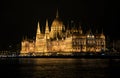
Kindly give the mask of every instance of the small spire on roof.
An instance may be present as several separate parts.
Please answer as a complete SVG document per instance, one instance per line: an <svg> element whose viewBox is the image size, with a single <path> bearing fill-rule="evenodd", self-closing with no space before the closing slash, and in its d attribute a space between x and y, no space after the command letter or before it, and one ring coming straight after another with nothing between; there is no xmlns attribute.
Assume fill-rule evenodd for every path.
<svg viewBox="0 0 120 78"><path fill-rule="evenodd" d="M57 7L56 18L59 18L58 9Z"/></svg>

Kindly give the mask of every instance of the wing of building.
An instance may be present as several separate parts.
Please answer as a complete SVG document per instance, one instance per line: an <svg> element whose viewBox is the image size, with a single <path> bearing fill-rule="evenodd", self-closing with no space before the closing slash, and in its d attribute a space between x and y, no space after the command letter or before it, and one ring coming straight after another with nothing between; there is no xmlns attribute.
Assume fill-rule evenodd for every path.
<svg viewBox="0 0 120 78"><path fill-rule="evenodd" d="M46 20L45 33L42 33L40 27L40 23L38 22L36 35L36 39L35 40L31 40L26 38L22 40L21 45L21 50L20 54L23 55L31 53L36 54L43 54L43 53L48 55L52 53L57 53L68 54L74 52L98 52L105 51L106 45L105 38L105 34L104 36L103 32L99 34L93 34L90 29L86 34L84 34L82 29L80 25L78 28L74 28L76 27L74 25L73 28L69 28L69 26L65 28L65 26L61 20L59 18L58 12L57 10L56 17L53 21L51 25L52 26L48 26L48 20Z"/></svg>

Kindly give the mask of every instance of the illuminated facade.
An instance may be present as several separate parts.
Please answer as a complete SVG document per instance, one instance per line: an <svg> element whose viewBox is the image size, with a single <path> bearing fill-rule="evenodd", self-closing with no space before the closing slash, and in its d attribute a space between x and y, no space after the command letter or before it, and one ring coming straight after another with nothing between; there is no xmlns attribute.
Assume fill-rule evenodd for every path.
<svg viewBox="0 0 120 78"><path fill-rule="evenodd" d="M80 25L79 28L74 28L76 27L71 28L71 29L68 27L65 28L65 26L61 20L60 21L58 14L58 10L56 16L56 17L53 21L51 25L51 31L49 28L48 24L48 20L46 20L45 33L41 33L40 24L38 21L36 36L36 39L34 40L30 40L26 38L21 42L21 54L34 53L34 54L36 53L40 54L38 53L57 53L55 52L59 53L68 54L74 52L98 52L105 51L106 45L105 38L105 34L104 36L103 32L100 34L93 34L90 29L86 34L84 34L82 29Z"/></svg>

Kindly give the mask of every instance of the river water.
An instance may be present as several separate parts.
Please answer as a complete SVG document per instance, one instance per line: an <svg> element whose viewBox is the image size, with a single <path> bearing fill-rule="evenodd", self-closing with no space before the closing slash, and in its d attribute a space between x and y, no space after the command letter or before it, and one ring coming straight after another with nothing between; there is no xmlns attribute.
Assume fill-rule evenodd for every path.
<svg viewBox="0 0 120 78"><path fill-rule="evenodd" d="M120 59L101 59L97 58L92 59L84 58L0 58L0 78L120 78Z"/></svg>

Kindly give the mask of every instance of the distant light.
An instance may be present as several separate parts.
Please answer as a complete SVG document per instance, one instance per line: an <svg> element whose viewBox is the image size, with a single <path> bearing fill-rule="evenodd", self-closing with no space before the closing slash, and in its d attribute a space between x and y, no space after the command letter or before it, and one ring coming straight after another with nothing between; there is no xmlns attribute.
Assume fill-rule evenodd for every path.
<svg viewBox="0 0 120 78"><path fill-rule="evenodd" d="M101 55L105 55L103 52Z"/></svg>

